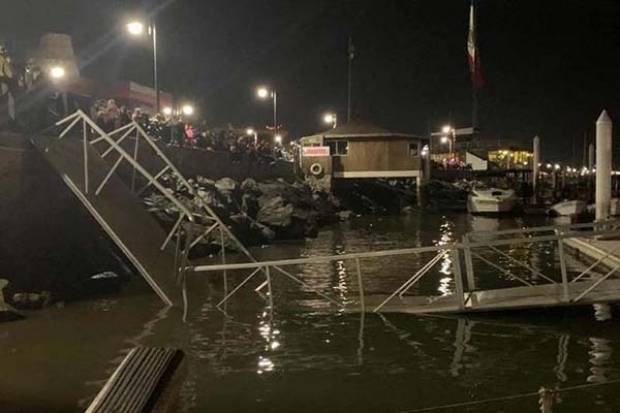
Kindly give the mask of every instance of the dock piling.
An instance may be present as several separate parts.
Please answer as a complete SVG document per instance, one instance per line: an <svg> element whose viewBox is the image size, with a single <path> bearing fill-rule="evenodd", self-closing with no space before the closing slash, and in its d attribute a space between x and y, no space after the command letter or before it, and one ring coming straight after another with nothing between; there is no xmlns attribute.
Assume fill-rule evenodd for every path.
<svg viewBox="0 0 620 413"><path fill-rule="evenodd" d="M596 213L595 217L596 221L603 221L608 219L610 210L611 192L611 176L612 154L612 121L604 109L596 122L596 188L595 193L596 209Z"/></svg>

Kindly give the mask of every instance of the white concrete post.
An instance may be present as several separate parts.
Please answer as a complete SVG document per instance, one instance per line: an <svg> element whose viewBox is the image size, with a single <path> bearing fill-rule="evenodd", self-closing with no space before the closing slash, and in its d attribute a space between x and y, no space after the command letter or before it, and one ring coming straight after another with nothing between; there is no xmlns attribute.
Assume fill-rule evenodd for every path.
<svg viewBox="0 0 620 413"><path fill-rule="evenodd" d="M537 188L539 176L540 152L540 139L537 135L533 140L533 156L532 173L533 199L534 203L537 203Z"/></svg>
<svg viewBox="0 0 620 413"><path fill-rule="evenodd" d="M596 221L602 221L608 219L610 210L611 190L612 154L612 121L604 109L600 116L596 122L596 190L595 194L596 208Z"/></svg>

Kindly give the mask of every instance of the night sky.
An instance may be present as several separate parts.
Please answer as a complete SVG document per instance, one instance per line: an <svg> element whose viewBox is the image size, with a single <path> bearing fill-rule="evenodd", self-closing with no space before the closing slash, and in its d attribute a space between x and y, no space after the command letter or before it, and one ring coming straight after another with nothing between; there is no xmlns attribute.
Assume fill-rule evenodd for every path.
<svg viewBox="0 0 620 413"><path fill-rule="evenodd" d="M149 50L124 36L121 25L133 10L157 10L160 41L162 89L173 92L178 98L193 100L209 125L261 126L272 122L270 104L255 99L254 90L257 84L275 85L279 94L281 120L294 137L322 130L321 113L335 109L343 120L346 114L347 37L351 35L357 52L354 62L354 116L399 131L424 134L450 120L457 126L470 126L471 94L466 55L469 1L463 0L187 0L148 2L109 0L0 0L0 37L17 56L46 31L64 32L73 35L75 48L83 63L83 76L137 80L150 85L151 79ZM482 139L513 139L528 144L535 134L541 135L545 157L561 160L580 159L584 132L593 133L594 121L604 107L613 118L620 119L620 1L605 0L478 0L478 37L482 68L488 86L481 91L480 108Z"/></svg>

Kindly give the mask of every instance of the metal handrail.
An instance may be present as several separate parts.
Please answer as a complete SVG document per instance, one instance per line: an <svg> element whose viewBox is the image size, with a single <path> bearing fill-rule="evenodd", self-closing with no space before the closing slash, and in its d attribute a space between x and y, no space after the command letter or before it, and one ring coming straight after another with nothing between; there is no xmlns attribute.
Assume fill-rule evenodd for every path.
<svg viewBox="0 0 620 413"><path fill-rule="evenodd" d="M227 264L201 265L191 267L187 269L194 272L202 272L245 269L250 269L260 267L278 265L290 265L319 263L360 258L372 258L414 254L428 252L436 252L442 250L459 249L520 244L532 243L550 241L556 241L559 239L569 239L584 236L608 235L613 236L620 235L620 230L614 231L591 231L586 234L566 233L558 235L553 235L534 237L525 239L521 238L497 240L485 242L473 242L466 244L457 242L438 246L433 246L365 252L359 253L352 253L337 255L329 255L313 257L245 263Z"/></svg>
<svg viewBox="0 0 620 413"><path fill-rule="evenodd" d="M194 222L195 220L192 213L177 199L173 196L147 171L135 160L105 132L81 110L76 111L77 116L96 132L113 148L122 156L123 160L127 161L132 167L143 175L159 192L176 206L187 218L190 222ZM57 122L56 126L64 125L67 121L72 119L74 115Z"/></svg>
<svg viewBox="0 0 620 413"><path fill-rule="evenodd" d="M282 272L280 267L299 265L326 263L354 260L357 266L357 275L360 288L360 295L364 295L364 290L361 271L359 263L361 259L393 257L433 252L438 253L422 266L413 276L409 278L397 288L372 311L377 312L391 300L400 294L401 298L404 293L423 278L438 259L448 254L453 255L453 273L455 284L455 295L459 309L475 308L475 303L470 302L474 289L470 286L469 291L465 288L463 280L473 278L473 269L466 265L465 273L461 273L460 253L464 253L466 264L473 256L529 287L535 285L470 250L474 248L488 247L492 250L499 251L495 246L506 245L539 243L553 241L558 243L558 248L562 247L564 239L590 237L601 235L620 235L620 230L611 231L607 230L597 230L598 224L578 224L573 226L562 226L563 233L556 227L546 227L530 228L529 232L536 233L553 230L554 234L524 238L520 237L509 239L492 240L484 242L471 242L464 236L464 242L432 246L345 254L266 261L255 263L249 263L202 265L187 268L187 271L195 273L217 271L252 270L251 274L221 300L218 307L224 303L260 271L272 268ZM561 299L568 303L571 299L568 295L568 281L564 255L560 254L562 277L561 283L564 293ZM530 265L517 261L518 264L552 284L560 284ZM578 299L586 295L615 272L612 271L581 294ZM592 231L566 231L567 227L572 230L591 227ZM361 306L364 310L364 297L360 296ZM555 290L544 294L556 296ZM319 295L324 295L314 288L313 290ZM291 274L285 271L286 276ZM522 232L529 230L518 230Z"/></svg>

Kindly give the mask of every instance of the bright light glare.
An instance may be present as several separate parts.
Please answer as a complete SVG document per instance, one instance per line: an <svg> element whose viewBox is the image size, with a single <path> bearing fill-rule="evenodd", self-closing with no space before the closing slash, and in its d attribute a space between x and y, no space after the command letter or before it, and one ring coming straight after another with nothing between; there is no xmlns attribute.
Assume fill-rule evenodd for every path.
<svg viewBox="0 0 620 413"><path fill-rule="evenodd" d="M187 104L182 106L182 113L186 116L190 116L194 114L194 107L191 105Z"/></svg>
<svg viewBox="0 0 620 413"><path fill-rule="evenodd" d="M449 138L446 136L442 136L441 138L441 142L442 144L446 144L449 143Z"/></svg>
<svg viewBox="0 0 620 413"><path fill-rule="evenodd" d="M325 114L323 119L326 124L331 124L335 123L336 119L336 115L332 113L328 113L326 114Z"/></svg>
<svg viewBox="0 0 620 413"><path fill-rule="evenodd" d="M450 133L452 131L452 127L450 125L446 125L442 127L442 132L448 134L446 133Z"/></svg>
<svg viewBox="0 0 620 413"><path fill-rule="evenodd" d="M257 89L257 96L262 99L266 99L269 95L269 91L268 89L264 87L261 87Z"/></svg>
<svg viewBox="0 0 620 413"><path fill-rule="evenodd" d="M254 129L250 128L246 129L246 134L250 136L255 134L255 133Z"/></svg>
<svg viewBox="0 0 620 413"><path fill-rule="evenodd" d="M173 115L172 114L173 111L171 107L165 107L162 109L162 113L167 116Z"/></svg>
<svg viewBox="0 0 620 413"><path fill-rule="evenodd" d="M556 170L558 170L562 167L560 165L556 163L554 166L555 171Z"/></svg>
<svg viewBox="0 0 620 413"><path fill-rule="evenodd" d="M278 134L279 135L275 135L274 139L277 144L281 144L282 142L282 136Z"/></svg>
<svg viewBox="0 0 620 413"><path fill-rule="evenodd" d="M55 66L50 68L49 73L50 77L54 79L60 79L64 77L65 77L66 73L65 69L63 67L59 66Z"/></svg>
<svg viewBox="0 0 620 413"><path fill-rule="evenodd" d="M144 24L141 22L137 21L133 21L129 23L128 23L126 27L127 27L127 31L132 35L141 35L144 31Z"/></svg>

